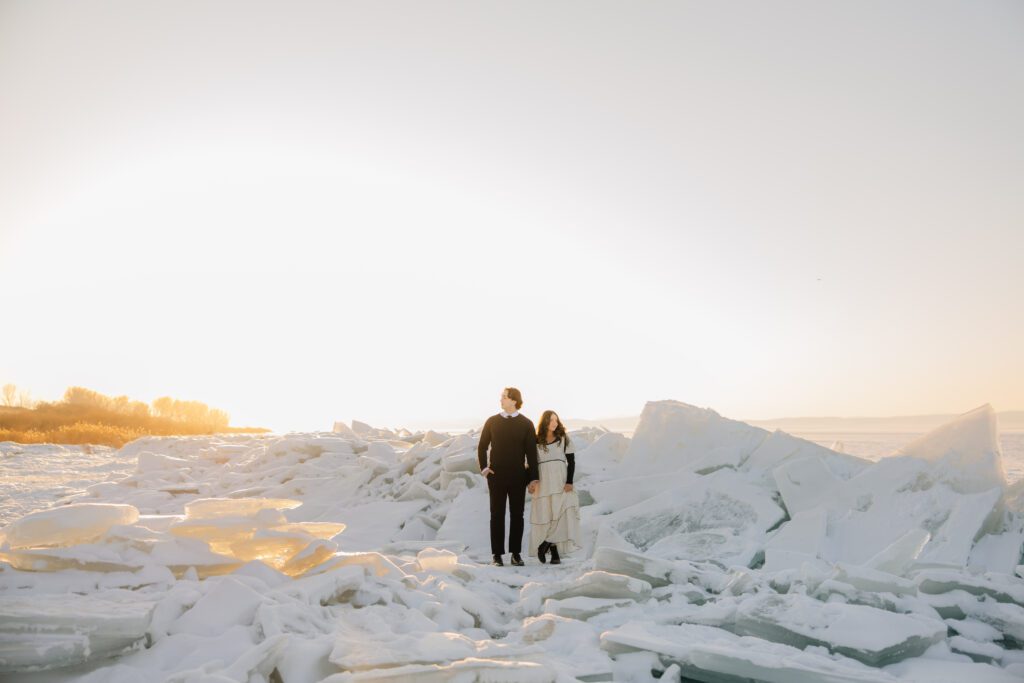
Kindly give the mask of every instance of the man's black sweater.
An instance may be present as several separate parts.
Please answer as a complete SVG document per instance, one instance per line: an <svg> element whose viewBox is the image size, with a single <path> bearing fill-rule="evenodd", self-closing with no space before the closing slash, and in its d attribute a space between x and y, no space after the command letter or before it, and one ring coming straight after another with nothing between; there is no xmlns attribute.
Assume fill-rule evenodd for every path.
<svg viewBox="0 0 1024 683"><path fill-rule="evenodd" d="M490 466L496 476L503 478L514 476L524 476L527 483L538 479L537 450L536 435L532 421L521 414L509 418L498 414L488 418L483 428L478 448L478 458L481 470L488 466L487 455L490 446Z"/></svg>

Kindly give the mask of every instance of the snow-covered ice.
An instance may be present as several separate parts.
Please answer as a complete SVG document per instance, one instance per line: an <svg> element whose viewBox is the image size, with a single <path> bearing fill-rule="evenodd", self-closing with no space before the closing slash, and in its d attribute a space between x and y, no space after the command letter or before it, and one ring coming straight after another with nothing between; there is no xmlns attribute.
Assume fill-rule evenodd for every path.
<svg viewBox="0 0 1024 683"><path fill-rule="evenodd" d="M583 549L557 565L489 566L487 489L476 462L477 433L417 432L336 423L332 432L143 438L114 451L0 444L4 457L6 527L0 528L0 670L5 681L116 683L182 682L503 681L641 680L758 681L1003 681L1024 679L1024 486L1007 484L993 411L985 405L873 463L779 431L769 432L675 400L648 403L633 439L597 427L574 431ZM18 485L31 457L41 466L85 456L90 474L51 488Z"/></svg>

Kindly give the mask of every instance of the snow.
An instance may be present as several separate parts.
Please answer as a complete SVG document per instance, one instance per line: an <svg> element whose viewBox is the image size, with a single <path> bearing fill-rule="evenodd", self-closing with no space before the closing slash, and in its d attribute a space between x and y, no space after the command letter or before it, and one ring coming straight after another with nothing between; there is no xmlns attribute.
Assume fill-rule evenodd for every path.
<svg viewBox="0 0 1024 683"><path fill-rule="evenodd" d="M648 403L633 439L595 427L574 431L583 548L559 565L489 566L488 497L476 460L477 435L383 429L357 422L316 433L143 438L117 451L2 445L6 526L0 530L0 666L5 682L283 681L435 680L566 681L574 680L845 681L1021 680L1024 670L1023 488L1007 483L990 407L974 410L874 463L780 432L771 433L674 400ZM29 457L54 470L64 457L77 469L53 487L25 475Z"/></svg>

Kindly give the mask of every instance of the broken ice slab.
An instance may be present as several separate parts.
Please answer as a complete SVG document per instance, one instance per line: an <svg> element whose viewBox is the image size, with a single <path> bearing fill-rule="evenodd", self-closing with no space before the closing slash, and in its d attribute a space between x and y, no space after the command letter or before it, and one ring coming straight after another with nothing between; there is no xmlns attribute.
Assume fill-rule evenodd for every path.
<svg viewBox="0 0 1024 683"><path fill-rule="evenodd" d="M916 530L929 533L931 537L916 559L920 566L963 566L967 561L973 542L983 534L995 532L1003 507L1000 501L1004 483L1001 478L991 479L987 488L980 488L979 480L968 486L962 484L973 475L964 463L946 468L942 463L944 457L967 458L967 462L974 463L972 446L966 450L960 447L955 428L940 429L927 438L927 447L909 449L900 457L886 458L863 469L847 479L831 468L837 461L814 457L788 458L773 470L773 477L789 513L795 517L799 512L822 508L831 511L826 559L861 564L867 563L887 549L898 551L897 556L913 551L920 535L907 535ZM901 557L895 557L888 566L874 566L898 574L908 571L894 566ZM897 548L892 545L901 540L906 541ZM787 549L810 554L806 549ZM987 452L986 439L980 450ZM942 453L933 459L929 453Z"/></svg>
<svg viewBox="0 0 1024 683"><path fill-rule="evenodd" d="M406 540L404 541L398 541L386 544L380 547L381 552L394 555L411 554L415 554L427 548L432 548L442 550L447 550L457 554L463 552L467 546L463 543L456 540Z"/></svg>
<svg viewBox="0 0 1024 683"><path fill-rule="evenodd" d="M988 596L978 597L962 590L957 590L934 595L926 594L922 596L927 604L937 611L946 620L971 620L993 628L1006 640L1014 642L1014 647L1024 647L1024 607L1010 602L999 602Z"/></svg>
<svg viewBox="0 0 1024 683"><path fill-rule="evenodd" d="M1013 575L1016 567L1020 563L1024 546L1024 529L1018 528L1008 530L1002 533L985 535L977 541L971 551L967 566L985 571Z"/></svg>
<svg viewBox="0 0 1024 683"><path fill-rule="evenodd" d="M340 567L357 566L364 567L376 576L400 579L407 575L395 563L380 553L376 552L336 552L329 560L310 570L310 575L313 575L333 570Z"/></svg>
<svg viewBox="0 0 1024 683"><path fill-rule="evenodd" d="M622 575L596 570L585 573L575 579L570 579L566 585L560 586L555 592L547 594L549 598L562 599L579 596L584 596L604 598L620 598L643 599L649 595L651 588L650 584L645 581Z"/></svg>
<svg viewBox="0 0 1024 683"><path fill-rule="evenodd" d="M361 587L365 583L367 572L364 565L348 565L334 568L321 573L308 575L282 584L273 590L271 595L286 596L305 604L326 606L344 601L346 597Z"/></svg>
<svg viewBox="0 0 1024 683"><path fill-rule="evenodd" d="M997 629L988 624L978 620L977 619L946 619L945 621L951 630L963 636L979 642L990 642L1002 639L1003 633Z"/></svg>
<svg viewBox="0 0 1024 683"><path fill-rule="evenodd" d="M252 517L264 510L285 510L299 507L303 502L289 499L251 498L207 498L192 501L185 506L186 520L207 520L228 517Z"/></svg>
<svg viewBox="0 0 1024 683"><path fill-rule="evenodd" d="M572 619L585 620L614 608L628 606L636 602L631 598L598 598L579 596L560 600L556 599L546 599L542 606L542 612Z"/></svg>
<svg viewBox="0 0 1024 683"><path fill-rule="evenodd" d="M861 605L834 602L824 603L801 594L760 594L746 599L739 604L736 617L736 632L803 648L812 645L826 647L831 651L873 666L882 666L922 654L927 648L945 638L948 629L943 622L916 614L899 614Z"/></svg>
<svg viewBox="0 0 1024 683"><path fill-rule="evenodd" d="M767 572L773 572L785 569L799 568L806 560L818 557L825 542L828 514L823 507L796 513L791 520L785 523L781 527L764 545L765 563L762 569Z"/></svg>
<svg viewBox="0 0 1024 683"><path fill-rule="evenodd" d="M601 648L614 655L640 651L656 652L663 662L679 664L685 680L703 681L709 683L738 683L742 681L760 681L771 683L895 683L898 679L885 672L844 657L836 657L748 636L739 636L719 628L691 624L665 625L633 621L601 634Z"/></svg>
<svg viewBox="0 0 1024 683"><path fill-rule="evenodd" d="M274 527L272 531L288 533L300 533L316 539L322 539L326 540L331 539L344 531L347 525L339 522L294 522Z"/></svg>
<svg viewBox="0 0 1024 683"><path fill-rule="evenodd" d="M387 473L390 469L389 463L380 457L375 457L368 454L358 455L358 457L356 461L359 467L371 473L372 477L378 476Z"/></svg>
<svg viewBox="0 0 1024 683"><path fill-rule="evenodd" d="M454 472L450 472L442 470L439 477L439 481L441 488L446 489L450 487L452 483L460 480L465 482L467 488L472 488L478 483L480 475L472 473L468 471Z"/></svg>
<svg viewBox="0 0 1024 683"><path fill-rule="evenodd" d="M888 668L888 671L897 676L899 681L918 683L1019 683L1024 678L1020 669L1012 670L1012 666L1005 669L987 664L965 661L955 661L949 658L934 658L922 657L903 661Z"/></svg>
<svg viewBox="0 0 1024 683"><path fill-rule="evenodd" d="M915 440L900 450L898 454L913 457L932 463L954 490L963 493L978 493L995 487L1002 488L1007 484L998 438L995 411L987 404L965 413Z"/></svg>
<svg viewBox="0 0 1024 683"><path fill-rule="evenodd" d="M13 568L23 571L53 572L68 569L101 572L130 572L139 570L144 564L144 558L141 553L134 553L128 558L109 547L90 545L81 545L68 548L47 548L23 550L0 551L0 560L9 563Z"/></svg>
<svg viewBox="0 0 1024 683"><path fill-rule="evenodd" d="M418 611L408 612L409 620L398 633L388 628L368 629L362 625L343 622L339 625L333 649L328 659L342 669L353 671L418 664L445 664L471 657L478 658L512 658L539 651L538 647L506 644L489 639L475 640L458 632L446 631L436 631L437 626ZM424 630L418 630L416 619L422 619Z"/></svg>
<svg viewBox="0 0 1024 683"><path fill-rule="evenodd" d="M786 460L772 470L772 477L790 516L794 517L800 513L818 508L831 509L841 509L849 507L851 503L843 497L846 488L844 480L835 475L820 457L811 456Z"/></svg>
<svg viewBox="0 0 1024 683"><path fill-rule="evenodd" d="M247 625L251 624L257 608L264 599L263 595L238 579L230 576L212 578L201 585L205 594L167 628L169 634L185 633L206 636L215 636L237 624Z"/></svg>
<svg viewBox="0 0 1024 683"><path fill-rule="evenodd" d="M833 554L828 558L862 565L914 530L924 530L932 535L915 560L915 565L964 566L973 540L992 530L999 518L1000 506L998 490L976 494L958 494L943 483L935 483L922 471L908 480L899 475L914 473L895 471L899 463L895 459L883 460L846 483L856 491L864 490L853 498L856 504L830 524L829 535ZM897 474L895 481L877 479L876 473ZM900 488L891 491L893 485Z"/></svg>
<svg viewBox="0 0 1024 683"><path fill-rule="evenodd" d="M896 595L915 595L918 590L917 584L913 581L896 575L862 566L840 563L836 563L833 577L834 579L853 586L860 590L879 593L890 593Z"/></svg>
<svg viewBox="0 0 1024 683"><path fill-rule="evenodd" d="M712 474L700 477L678 490L671 490L601 518L596 545L631 549L666 559L713 560L722 564L749 566L762 547L766 531L783 520L784 512L765 489L747 483L743 474L728 470L721 470Z"/></svg>
<svg viewBox="0 0 1024 683"><path fill-rule="evenodd" d="M442 499L441 495L433 488L419 481L413 480L395 500L404 501L419 499L427 500L433 502L440 502ZM446 488L448 482L442 482L442 486Z"/></svg>
<svg viewBox="0 0 1024 683"><path fill-rule="evenodd" d="M198 539L172 537L165 540L156 541L149 548L151 563L165 566L176 576L180 578L193 569L199 578L203 578L230 573L245 563L236 558L211 551L207 543Z"/></svg>
<svg viewBox="0 0 1024 683"><path fill-rule="evenodd" d="M432 548L425 548L417 553L416 561L419 571L434 572L452 572L456 567L458 558L456 554L448 550Z"/></svg>
<svg viewBox="0 0 1024 683"><path fill-rule="evenodd" d="M524 619L520 630L509 635L508 642L539 645L544 653L536 660L557 667L561 672L560 680L577 680L584 676L591 680L596 676L611 674L612 660L600 647L599 634L603 629L577 619L562 617L552 614L543 614Z"/></svg>
<svg viewBox="0 0 1024 683"><path fill-rule="evenodd" d="M990 573L979 575L971 575L963 571L946 569L926 569L915 573L914 578L921 592L932 594L939 594L957 590L962 590L978 596L989 596L999 602L1015 603L1024 606L1024 584L1018 579L1009 575Z"/></svg>
<svg viewBox="0 0 1024 683"><path fill-rule="evenodd" d="M12 633L0 632L0 673L63 667L85 662L89 659L90 645L88 635L73 632L57 633Z"/></svg>
<svg viewBox="0 0 1024 683"><path fill-rule="evenodd" d="M969 657L976 662L999 664L1007 651L991 642L980 642L961 636L954 636L949 639L949 647L952 652L965 655Z"/></svg>
<svg viewBox="0 0 1024 683"><path fill-rule="evenodd" d="M137 466L136 471L141 473L158 471L163 470L172 470L176 471L187 470L193 465L193 461L172 456L155 453L148 451L144 451L138 454Z"/></svg>
<svg viewBox="0 0 1024 683"><path fill-rule="evenodd" d="M172 525L169 530L174 536L199 539L214 543L228 544L232 541L251 537L258 530L287 523L286 518L279 512L275 510L268 510L251 517L218 517L218 518L186 520Z"/></svg>
<svg viewBox="0 0 1024 683"><path fill-rule="evenodd" d="M630 576L646 581L653 587L658 587L673 584L695 583L709 591L716 592L723 590L729 578L728 574L711 565L700 565L684 560L666 560L622 549L602 546L595 551L593 559L595 569Z"/></svg>
<svg viewBox="0 0 1024 683"><path fill-rule="evenodd" d="M333 541L319 539L312 542L290 558L281 566L280 571L292 577L300 576L330 561L335 557L338 547Z"/></svg>
<svg viewBox="0 0 1024 683"><path fill-rule="evenodd" d="M597 570L587 572L576 578L570 578L552 582L531 582L524 585L519 594L524 608L527 612L537 612L544 600L550 598L558 600L581 596L599 598L629 598L635 600L647 599L651 592L651 586L648 582L628 576Z"/></svg>
<svg viewBox="0 0 1024 683"><path fill-rule="evenodd" d="M958 495L945 522L932 533L932 537L918 558L916 564L946 565L961 568L967 564L974 541L988 531L993 530L1002 512L999 504L1002 494L1002 488L994 488L988 491L971 494Z"/></svg>
<svg viewBox="0 0 1024 683"><path fill-rule="evenodd" d="M429 446L434 447L444 443L452 438L449 434L428 430L422 435L422 441Z"/></svg>
<svg viewBox="0 0 1024 683"><path fill-rule="evenodd" d="M34 594L30 596L0 596L0 671L12 671L31 668L51 668L72 665L117 654L142 642L145 638L155 603L128 592L119 592L110 596L66 594Z"/></svg>
<svg viewBox="0 0 1024 683"><path fill-rule="evenodd" d="M155 488L158 491L174 495L195 494L200 494L200 487L187 485L168 485Z"/></svg>
<svg viewBox="0 0 1024 683"><path fill-rule="evenodd" d="M414 664L335 674L324 679L321 683L354 683L362 681L372 681L376 683L402 683L412 680L422 683L443 683L459 681L501 681L505 683L553 683L556 679L555 671L536 662L524 661L507 661L469 657L465 659L444 664Z"/></svg>
<svg viewBox="0 0 1024 683"><path fill-rule="evenodd" d="M336 545L326 540L346 529L342 523L307 522L284 524L238 536L226 541L209 541L212 551L232 556L243 561L260 560L272 567L294 575L315 566L308 557L316 551L322 556L320 562L337 549Z"/></svg>
<svg viewBox="0 0 1024 683"><path fill-rule="evenodd" d="M830 470L845 480L871 464L869 461L842 453L794 436L780 430L777 430L767 437L740 467L743 471L762 472L764 477L768 478L775 467L788 460L810 457L826 463Z"/></svg>
<svg viewBox="0 0 1024 683"><path fill-rule="evenodd" d="M132 505L97 503L78 503L30 513L13 522L1 531L3 543L14 549L45 547L63 547L90 542L100 537L114 525L132 525L139 519L139 510Z"/></svg>
<svg viewBox="0 0 1024 683"><path fill-rule="evenodd" d="M931 538L931 534L923 529L917 528L912 528L864 562L864 566L891 574L904 576L913 565L922 550Z"/></svg>
<svg viewBox="0 0 1024 683"><path fill-rule="evenodd" d="M580 462L586 465L620 463L629 447L630 439L624 435L616 432L605 432L588 444L579 434L578 430L574 433L570 433L570 437L576 444L578 454L585 450L586 454L585 458L581 457ZM586 472L586 467L582 468Z"/></svg>
<svg viewBox="0 0 1024 683"><path fill-rule="evenodd" d="M618 477L609 480L590 484L588 490L598 505L594 512L610 512L628 507L649 499L658 494L671 490L678 490L697 481L699 475L683 470L650 475Z"/></svg>
<svg viewBox="0 0 1024 683"><path fill-rule="evenodd" d="M463 472L479 473L480 471L478 456L475 448L471 449L468 448L461 451L452 452L442 458L442 466L445 471L450 473Z"/></svg>
<svg viewBox="0 0 1024 683"><path fill-rule="evenodd" d="M209 540L209 546L212 551L226 557L245 562L258 560L277 570L293 576L303 573L331 557L338 548L333 542L315 536L303 530L304 523L295 523L239 535L229 540ZM345 526L338 524L318 527L310 530L321 534L334 535L330 532Z"/></svg>
<svg viewBox="0 0 1024 683"><path fill-rule="evenodd" d="M478 438L471 433L465 433L448 438L442 444L444 448L443 453L445 456L468 450L472 451L475 456L476 452Z"/></svg>
<svg viewBox="0 0 1024 683"><path fill-rule="evenodd" d="M694 465L707 466L707 461L699 462L714 450L717 462L741 463L769 436L766 430L722 417L712 410L700 408L676 401L655 401L646 403L623 462L633 472L662 472L682 469L693 470Z"/></svg>
<svg viewBox="0 0 1024 683"><path fill-rule="evenodd" d="M310 544L312 539L304 534L284 533L275 533L271 531L261 530L247 538L243 538L224 543L211 543L211 550L222 552L243 561L259 560L276 569L280 569L287 561L301 550Z"/></svg>

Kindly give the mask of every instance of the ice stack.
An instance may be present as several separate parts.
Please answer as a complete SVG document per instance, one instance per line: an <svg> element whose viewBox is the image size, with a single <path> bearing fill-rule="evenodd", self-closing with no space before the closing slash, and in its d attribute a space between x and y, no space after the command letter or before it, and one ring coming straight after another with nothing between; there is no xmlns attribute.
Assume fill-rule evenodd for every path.
<svg viewBox="0 0 1024 683"><path fill-rule="evenodd" d="M193 568L200 577L223 574L234 570L251 560L257 560L288 575L298 575L332 557L339 548L328 540L346 529L343 523L315 522L289 522L281 511L300 506L300 501L261 498L215 499L198 499L187 504L185 515L140 515L136 507L124 504L77 503L29 514L3 529L0 559L17 569L29 571L55 571L66 569L93 571L135 571L148 566L164 566L178 576Z"/></svg>
<svg viewBox="0 0 1024 683"><path fill-rule="evenodd" d="M142 439L121 450L138 458L137 472L95 484L51 509L24 517L0 531L0 665L14 670L85 662L96 671L68 668L66 678L88 683L160 680L313 681L401 680L420 675L435 680L648 680L654 675L703 681L999 683L1024 679L1024 508L1020 488L1007 490L991 407L974 410L876 463L778 432L769 432L681 402L648 403L633 439L596 428L572 432L577 454L576 486L581 504L582 549L554 567L527 560L527 567L489 567L487 490L476 460L478 435L379 429L357 422L320 434ZM108 667L88 660L117 656Z"/></svg>
<svg viewBox="0 0 1024 683"><path fill-rule="evenodd" d="M887 676L931 680L937 670L927 652L954 660L949 676L997 681L1024 677L1024 657L1019 636L1024 625L1024 583L1020 564L1023 539L1021 514L1004 506L1006 486L992 408L985 405L922 437L891 457L873 464L778 432L770 434L675 401L647 405L617 485L644 491L643 499L599 517L594 566L647 581L668 596L686 596L686 608L649 604L644 613L651 620L624 624L602 633L602 647L613 655L644 651L655 654L663 669L674 666L694 680L887 680ZM676 479L673 486L657 494L655 480L633 472L696 473L701 477ZM589 486L596 500L626 496L604 482Z"/></svg>

